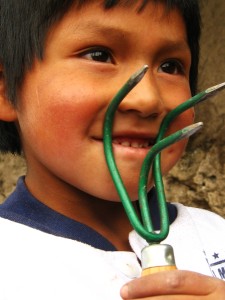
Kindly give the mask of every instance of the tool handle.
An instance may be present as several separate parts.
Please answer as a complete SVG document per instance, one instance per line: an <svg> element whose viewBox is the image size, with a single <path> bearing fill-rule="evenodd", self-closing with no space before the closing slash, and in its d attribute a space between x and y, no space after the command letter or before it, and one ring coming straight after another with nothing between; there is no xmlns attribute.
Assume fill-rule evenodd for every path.
<svg viewBox="0 0 225 300"><path fill-rule="evenodd" d="M175 270L177 269L175 265L170 265L166 266L162 266L154 267L147 268L142 270L141 277L152 274L159 272L166 271Z"/></svg>
<svg viewBox="0 0 225 300"><path fill-rule="evenodd" d="M141 276L149 275L155 273L164 271L175 270L177 269L176 266L173 249L170 245L164 244L153 244L148 246L147 246L143 249L142 250L142 272Z"/></svg>

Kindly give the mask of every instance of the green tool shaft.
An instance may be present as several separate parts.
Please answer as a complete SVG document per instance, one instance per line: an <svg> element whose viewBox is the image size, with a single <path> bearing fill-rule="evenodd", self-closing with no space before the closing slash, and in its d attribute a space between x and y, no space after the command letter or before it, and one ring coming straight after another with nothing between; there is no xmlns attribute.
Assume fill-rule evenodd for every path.
<svg viewBox="0 0 225 300"><path fill-rule="evenodd" d="M122 87L112 100L106 112L103 129L103 138L105 158L113 181L125 210L131 224L136 231L145 239L150 243L158 243L165 239L169 231L169 221L163 184L160 163L160 152L167 147L181 139L186 138L197 131L202 125L202 123L198 123L187 127L165 138L163 138L170 123L180 114L191 107L214 94L215 92L224 88L225 87L225 83L206 90L193 97L180 105L172 111L164 118L159 131L156 144L149 151L143 163L140 174L139 187L138 191L139 193L140 208L142 217L142 222L139 218L124 185L115 162L113 151L112 140L113 122L116 111L123 98L134 88L143 77L146 72L148 67L146 65L133 75L130 78ZM155 232L151 220L149 209L147 194L147 187L149 172L153 164L153 174L158 198L161 224L161 228L159 232Z"/></svg>
<svg viewBox="0 0 225 300"><path fill-rule="evenodd" d="M178 115L200 103L217 94L217 93L225 88L225 82L220 84L219 84L209 88L199 93L178 106L173 110L166 115L161 124L158 135L156 141L156 143L163 139L167 130L169 126ZM165 194L163 181L161 173L161 155L162 154L158 153L155 158L153 164L153 171L156 190L157 195L159 203L159 205L165 209ZM164 213L162 217L161 215L161 220L164 220L162 219L165 215Z"/></svg>

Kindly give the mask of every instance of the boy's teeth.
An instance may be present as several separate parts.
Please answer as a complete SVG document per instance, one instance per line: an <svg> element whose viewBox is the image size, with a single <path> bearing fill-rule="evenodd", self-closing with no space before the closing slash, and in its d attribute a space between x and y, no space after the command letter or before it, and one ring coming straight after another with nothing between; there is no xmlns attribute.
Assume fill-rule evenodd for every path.
<svg viewBox="0 0 225 300"><path fill-rule="evenodd" d="M141 148L146 148L150 145L149 144L148 142L144 142L140 143L142 142L132 141L122 141L120 142L116 140L112 141L115 143L113 144L119 144L125 147Z"/></svg>
<svg viewBox="0 0 225 300"><path fill-rule="evenodd" d="M137 143L138 142L132 142L131 145L131 147L138 148L142 147L142 145Z"/></svg>
<svg viewBox="0 0 225 300"><path fill-rule="evenodd" d="M121 145L126 147L130 147L130 142L126 141L120 143Z"/></svg>

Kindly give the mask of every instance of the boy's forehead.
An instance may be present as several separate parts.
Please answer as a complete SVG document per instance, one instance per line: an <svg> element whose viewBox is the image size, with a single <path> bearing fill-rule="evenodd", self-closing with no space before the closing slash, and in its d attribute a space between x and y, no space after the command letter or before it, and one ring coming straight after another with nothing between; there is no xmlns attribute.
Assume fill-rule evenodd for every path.
<svg viewBox="0 0 225 300"><path fill-rule="evenodd" d="M92 1L88 0L80 1L78 6L75 0L75 6L76 7L72 6L67 13L73 12L77 11L78 15L82 17L80 21L86 21L85 29L91 28L93 26L92 22L88 22L87 12L96 12L94 25L97 29L101 29L101 26L98 27L98 14L103 12L105 16L109 14L112 16L111 12L115 13L121 9L126 10L129 17L129 11L134 12L138 15L145 13L149 14L149 19L159 19L158 20L166 18L170 19L170 14L174 11L179 14L182 20L184 21L181 13L177 7L173 6L167 6L170 1L162 0L127 0L117 0L119 1L114 0L110 1L111 0L96 0ZM110 17L107 20L107 27L110 23Z"/></svg>
<svg viewBox="0 0 225 300"><path fill-rule="evenodd" d="M149 20L154 19L158 19L157 21L163 20L165 18L170 18L171 13L174 11L179 14L183 22L184 20L178 5L174 2L170 0L74 0L71 5L61 16L56 23L52 21L52 26L50 26L50 32L56 26L57 28L57 23L64 19L68 14L75 13L74 23L78 23L75 19L78 17L80 24L84 23L85 19L88 19L87 12L95 13L95 18L97 22L100 13L101 16L103 12L105 16L109 16L107 20L107 27L110 23L110 16L113 11L116 14L119 10L123 9L128 17L131 13L135 12L137 16L145 13L149 14ZM88 27L98 26L98 22L87 24L90 22L86 22ZM113 34L112 30L109 34Z"/></svg>
<svg viewBox="0 0 225 300"><path fill-rule="evenodd" d="M69 10L70 11L75 9L82 12L82 8L90 8L92 11L101 9L106 15L107 12L116 11L120 8L127 10L128 15L130 10L134 11L138 14L140 14L144 11L148 10L151 18L158 17L156 18L163 17L161 18L168 17L172 11L176 10L180 15L184 19L179 8L179 5L176 5L175 2L167 0L91 0L93 1L87 0L83 0L79 1L75 0ZM96 17L97 19L97 14Z"/></svg>
<svg viewBox="0 0 225 300"><path fill-rule="evenodd" d="M167 0L91 0L82 0L78 1L76 0L69 10L66 14L72 11L76 10L81 17L82 15L81 23L88 18L86 14L88 10L89 11L96 12L95 17L96 21L97 21L99 14L104 13L105 16L110 15L107 20L107 27L110 23L111 13L114 12L118 12L118 10L123 9L127 16L131 13L135 12L137 16L147 13L149 16L149 20L153 19L157 19L159 22L165 18L170 19L171 13L173 19L173 13L175 10L177 15L178 13L184 24L184 19L179 7L180 6L175 4L175 1ZM98 22L91 23L85 22L88 24L85 26L98 26ZM111 30L110 34L113 34L113 31ZM66 17L64 15L62 18Z"/></svg>
<svg viewBox="0 0 225 300"><path fill-rule="evenodd" d="M98 34L103 37L109 37L110 35L111 40L118 40L121 42L124 38L135 37L137 32L141 30L141 37L145 36L149 36L149 30L153 30L151 36L155 31L160 32L161 37L166 41L177 44L182 44L182 47L187 48L186 37L186 30L183 18L177 9L170 10L166 16L164 6L159 0L155 6L155 1L149 1L145 7L140 13L137 9L143 1L129 1L133 3L129 7L123 5L119 5L106 11L102 5L106 1L86 1L86 5L79 9L72 7L66 14L58 25L52 27L51 34L58 28L62 29L57 31L57 35L62 37L62 39L70 32L74 37L75 35L77 41L81 38L91 39ZM172 26L168 33L168 25L172 25ZM159 23L166 25L167 26L158 26ZM121 0L121 4L125 3Z"/></svg>

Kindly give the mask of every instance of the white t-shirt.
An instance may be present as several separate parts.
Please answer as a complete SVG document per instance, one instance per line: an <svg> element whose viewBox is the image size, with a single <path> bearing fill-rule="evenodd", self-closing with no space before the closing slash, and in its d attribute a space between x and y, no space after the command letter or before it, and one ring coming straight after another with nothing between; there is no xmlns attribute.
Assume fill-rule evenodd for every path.
<svg viewBox="0 0 225 300"><path fill-rule="evenodd" d="M137 259L146 243L143 239L134 232L130 232L129 241L134 252L106 251L100 250L86 244L66 238L55 236L6 219L0 218L0 300L73 300L77 299L82 300L115 300L120 299L120 289L123 284L136 277L140 276L141 268ZM225 230L225 220L217 215L204 210L186 207L175 203L179 214L170 227L170 232L164 243L173 245L177 268L194 271L211 276L225 279L225 239L223 238Z"/></svg>

